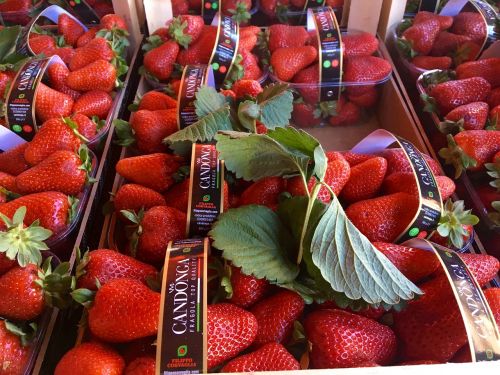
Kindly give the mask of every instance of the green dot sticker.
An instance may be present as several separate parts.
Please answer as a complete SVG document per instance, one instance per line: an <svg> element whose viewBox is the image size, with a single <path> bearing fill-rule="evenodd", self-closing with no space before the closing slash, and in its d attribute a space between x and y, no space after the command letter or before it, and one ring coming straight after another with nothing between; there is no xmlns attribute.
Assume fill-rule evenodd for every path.
<svg viewBox="0 0 500 375"><path fill-rule="evenodd" d="M417 228L411 228L409 232L409 235L412 237L414 237L418 235L419 231L419 229Z"/></svg>
<svg viewBox="0 0 500 375"><path fill-rule="evenodd" d="M16 124L17 125L13 125L12 128L12 130L17 133L18 133L22 132L22 128L21 126Z"/></svg>
<svg viewBox="0 0 500 375"><path fill-rule="evenodd" d="M326 68L330 68L331 66L331 62L327 60L323 62L323 67Z"/></svg>
<svg viewBox="0 0 500 375"><path fill-rule="evenodd" d="M209 202L211 198L210 195L204 195L203 197L203 201L205 202Z"/></svg>
<svg viewBox="0 0 500 375"><path fill-rule="evenodd" d="M212 3L212 9L214 9L214 10L218 8L218 4L219 3L216 2Z"/></svg>
<svg viewBox="0 0 500 375"><path fill-rule="evenodd" d="M219 68L220 67L218 63L216 63L216 62L212 64L213 71L214 69L216 72Z"/></svg>
<svg viewBox="0 0 500 375"><path fill-rule="evenodd" d="M327 37L330 37L328 38L332 37L332 34L331 33L327 33Z"/></svg>
<svg viewBox="0 0 500 375"><path fill-rule="evenodd" d="M433 198L434 196L433 192L429 192L428 195L430 198Z"/></svg>

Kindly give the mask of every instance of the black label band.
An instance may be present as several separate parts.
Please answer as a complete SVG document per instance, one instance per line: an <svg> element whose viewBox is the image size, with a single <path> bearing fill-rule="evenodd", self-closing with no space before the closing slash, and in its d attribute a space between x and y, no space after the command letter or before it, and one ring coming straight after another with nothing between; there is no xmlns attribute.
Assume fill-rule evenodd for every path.
<svg viewBox="0 0 500 375"><path fill-rule="evenodd" d="M202 8L201 10L202 16L206 24L210 25L214 19L215 15L216 17L217 12L221 11L221 1L219 0L203 0L202 3Z"/></svg>
<svg viewBox="0 0 500 375"><path fill-rule="evenodd" d="M224 192L223 194L224 178L224 163L218 157L218 153L214 144L193 144L192 151L190 182L188 210L187 216L187 237L205 236L210 230L212 225L223 210Z"/></svg>
<svg viewBox="0 0 500 375"><path fill-rule="evenodd" d="M218 30L215 47L212 53L209 63L213 71L215 84L216 88L220 88L224 82L227 76L230 71L235 59L238 47L239 35L239 28L238 23L228 16L220 16L218 26Z"/></svg>
<svg viewBox="0 0 500 375"><path fill-rule="evenodd" d="M339 99L341 90L341 80L343 64L343 56L341 35L339 26L334 12L331 7L320 7L316 8L312 8L308 10L308 29L311 29L313 22L317 33L319 45L320 93L320 101L333 101Z"/></svg>
<svg viewBox="0 0 500 375"><path fill-rule="evenodd" d="M83 0L73 0L69 1L65 1L69 9L77 15L79 19L83 21L86 24L98 25L100 22L99 16L96 13L92 7Z"/></svg>
<svg viewBox="0 0 500 375"><path fill-rule="evenodd" d="M440 2L440 0L421 0L420 3L419 7L419 11L426 11L434 13L436 13L438 9Z"/></svg>
<svg viewBox="0 0 500 375"><path fill-rule="evenodd" d="M476 0L471 2L471 3L478 11L482 16L486 25L487 33L485 40L481 49L483 51L500 38L500 34L497 30L497 25L500 21L498 17L497 13L493 7L485 1L481 0Z"/></svg>
<svg viewBox="0 0 500 375"><path fill-rule="evenodd" d="M194 374L207 372L207 333L204 329L207 325L207 261L210 251L209 238L180 240L169 243L165 259L163 275L158 336L157 338L156 369L156 374Z"/></svg>

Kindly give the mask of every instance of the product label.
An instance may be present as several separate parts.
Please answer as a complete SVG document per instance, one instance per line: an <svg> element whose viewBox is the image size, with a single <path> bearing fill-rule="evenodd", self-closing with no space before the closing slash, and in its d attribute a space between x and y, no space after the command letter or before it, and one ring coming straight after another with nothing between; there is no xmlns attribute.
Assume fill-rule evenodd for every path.
<svg viewBox="0 0 500 375"><path fill-rule="evenodd" d="M201 10L202 16L205 22L205 24L211 24L214 19L214 18L221 8L221 1L219 0L202 0L202 8Z"/></svg>
<svg viewBox="0 0 500 375"><path fill-rule="evenodd" d="M333 101L339 99L341 90L341 82L343 59L342 43L340 29L334 12L331 7L308 8L307 23L308 30L316 30L319 42L320 95L320 101Z"/></svg>
<svg viewBox="0 0 500 375"><path fill-rule="evenodd" d="M219 215L224 209L223 204L224 198L223 194L224 178L224 163L218 157L218 153L214 144L193 144L192 151L189 197L187 220L187 237L205 236L209 231Z"/></svg>
<svg viewBox="0 0 500 375"><path fill-rule="evenodd" d="M493 315L483 294L481 288L466 265L456 252L425 240L415 239L404 243L404 245L429 251L433 251L437 256L449 280L463 318L469 342L471 353L472 361L495 361L500 359L500 334Z"/></svg>
<svg viewBox="0 0 500 375"><path fill-rule="evenodd" d="M472 4L478 11L482 16L486 25L487 29L487 35L483 44L481 50L484 50L492 45L496 41L500 38L500 33L497 32L497 25L500 20L497 18L497 14L494 8L490 4L485 1L481 0L476 0L471 2Z"/></svg>
<svg viewBox="0 0 500 375"><path fill-rule="evenodd" d="M419 7L419 11L426 11L434 13L436 12L440 3L440 0L421 0L420 3Z"/></svg>
<svg viewBox="0 0 500 375"><path fill-rule="evenodd" d="M157 341L156 373L161 375L196 374L207 372L207 333L204 329L207 325L207 261L210 251L209 238L191 239L170 242L167 249L163 271L159 326Z"/></svg>
<svg viewBox="0 0 500 375"><path fill-rule="evenodd" d="M220 15L214 19L214 22L218 21L218 30L215 47L212 53L209 63L213 70L214 80L216 88L220 88L224 82L233 65L238 47L239 35L239 25L230 16L221 16Z"/></svg>
<svg viewBox="0 0 500 375"><path fill-rule="evenodd" d="M177 122L180 130L198 121L198 117L196 113L194 103L196 99L196 93L201 86L205 84L214 87L213 74L212 69L208 69L206 65L187 65L184 69L179 90L177 105Z"/></svg>
<svg viewBox="0 0 500 375"><path fill-rule="evenodd" d="M69 1L65 1L69 9L75 14L86 24L91 24L96 25L100 23L99 17L96 13L92 7L83 0L73 0Z"/></svg>
<svg viewBox="0 0 500 375"><path fill-rule="evenodd" d="M399 243L415 237L422 238L428 237L431 233L438 225L442 210L442 202L437 183L431 169L423 156L413 144L382 129L375 131L358 143L352 150L352 152L370 154L379 152L396 142L401 148L409 161L413 171L419 192L419 207L415 216L410 224L396 240Z"/></svg>

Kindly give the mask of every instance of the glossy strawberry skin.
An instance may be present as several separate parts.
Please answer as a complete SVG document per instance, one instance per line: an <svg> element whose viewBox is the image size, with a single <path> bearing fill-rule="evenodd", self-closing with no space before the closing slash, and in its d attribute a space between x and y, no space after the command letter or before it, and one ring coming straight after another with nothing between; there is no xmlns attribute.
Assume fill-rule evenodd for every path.
<svg viewBox="0 0 500 375"><path fill-rule="evenodd" d="M156 361L154 357L139 357L130 362L127 366L125 370L124 375L156 375Z"/></svg>
<svg viewBox="0 0 500 375"><path fill-rule="evenodd" d="M379 44L377 38L371 34L366 32L359 32L361 33L348 34L342 37L342 41L344 45L344 56L348 57L359 56L369 56L374 54L378 49Z"/></svg>
<svg viewBox="0 0 500 375"><path fill-rule="evenodd" d="M157 152L166 152L168 148L163 142L164 139L180 129L177 123L177 113L176 109L168 109L155 111L141 110L135 112L131 121L131 126L134 131L138 149L143 153L149 154Z"/></svg>
<svg viewBox="0 0 500 375"><path fill-rule="evenodd" d="M476 77L459 80L450 81L438 84L431 90L430 95L434 98L441 113L448 113L455 108L462 105L486 100L487 97L491 89L491 86L488 81L481 77Z"/></svg>
<svg viewBox="0 0 500 375"><path fill-rule="evenodd" d="M32 351L30 347L25 347L21 345L20 338L7 330L5 326L5 321L1 320L0 323L0 367L2 370L2 375L14 375L23 374L27 368L30 357Z"/></svg>
<svg viewBox="0 0 500 375"><path fill-rule="evenodd" d="M283 290L278 293L259 302L251 309L252 314L256 317L258 324L258 332L253 344L254 346L258 347L271 342L284 343L290 337L293 327L294 321L298 319L302 313L304 308L304 300L296 293L287 290Z"/></svg>
<svg viewBox="0 0 500 375"><path fill-rule="evenodd" d="M200 37L196 42L191 44L188 49L181 49L177 56L177 63L178 63L184 66L190 64L208 64L210 58L215 44L217 33L217 28L213 26L205 26L202 33Z"/></svg>
<svg viewBox="0 0 500 375"><path fill-rule="evenodd" d="M486 24L483 17L480 13L472 12L462 12L455 16L454 19L453 25L449 31L461 35L465 35L469 36L472 40L480 44L483 43L486 36Z"/></svg>
<svg viewBox="0 0 500 375"><path fill-rule="evenodd" d="M309 37L309 35L304 27L300 26L293 26L281 24L275 24L270 26L268 30L269 36L269 49L272 54L275 51L280 48L299 47L305 46L306 42Z"/></svg>
<svg viewBox="0 0 500 375"><path fill-rule="evenodd" d="M6 173L0 171L0 187L2 187L12 192L16 192L17 191L16 182L16 177Z"/></svg>
<svg viewBox="0 0 500 375"><path fill-rule="evenodd" d="M40 83L37 88L35 96L36 105L35 108L35 112L38 118L43 122L54 118L70 116L74 101L70 96L57 91L49 87L42 83Z"/></svg>
<svg viewBox="0 0 500 375"><path fill-rule="evenodd" d="M109 112L111 108L113 103L113 99L107 92L98 90L93 90L85 93L80 96L75 102L73 106L73 112L82 114L89 117L96 116L102 119L106 119Z"/></svg>
<svg viewBox="0 0 500 375"><path fill-rule="evenodd" d="M485 163L489 162L492 158L500 149L500 131L478 130L471 130L467 131L463 131L454 136L454 139L458 146L461 147L464 153L476 160L476 166L467 168L470 170L480 170Z"/></svg>
<svg viewBox="0 0 500 375"><path fill-rule="evenodd" d="M243 79L248 80L261 80L263 76L263 72L259 66L258 60L256 56L250 52L243 49L240 53L243 59L241 63L244 70L244 74Z"/></svg>
<svg viewBox="0 0 500 375"><path fill-rule="evenodd" d="M500 263L498 259L490 255L482 254L469 254L465 253L459 255L474 276L479 285L483 286L494 278L497 274L500 268Z"/></svg>
<svg viewBox="0 0 500 375"><path fill-rule="evenodd" d="M419 195L415 175L410 172L396 172L385 178L383 185L383 189L384 193L389 194L400 192L404 192L409 193L415 196ZM441 200L446 201L455 192L455 182L446 176L435 176L436 182L441 195Z"/></svg>
<svg viewBox="0 0 500 375"><path fill-rule="evenodd" d="M427 70L438 69L449 69L453 62L451 58L447 56L417 56L412 59L412 63L419 68Z"/></svg>
<svg viewBox="0 0 500 375"><path fill-rule="evenodd" d="M428 19L428 20L415 24L403 32L403 37L410 42L413 50L422 55L427 55L429 54L436 39L440 31L440 23L435 19Z"/></svg>
<svg viewBox="0 0 500 375"><path fill-rule="evenodd" d="M371 87L370 84L385 79L392 71L391 65L385 60L381 58L373 56L357 56L349 59L345 64L343 79L346 82L357 82L355 83L367 82L367 86L354 86L348 87L347 92L350 94L359 95Z"/></svg>
<svg viewBox="0 0 500 375"><path fill-rule="evenodd" d="M147 110L154 111L158 110L175 109L177 108L177 101L171 97L164 93L159 91L150 91L143 95L140 101L139 105L138 110Z"/></svg>
<svg viewBox="0 0 500 375"><path fill-rule="evenodd" d="M88 65L97 60L101 59L107 61L111 61L115 56L115 55L109 43L106 39L98 37L90 41L83 47L77 49L69 65L70 71L75 71L80 69Z"/></svg>
<svg viewBox="0 0 500 375"><path fill-rule="evenodd" d="M91 142L96 137L97 133L97 124L87 116L80 113L75 113L71 118L77 125L78 131L80 134Z"/></svg>
<svg viewBox="0 0 500 375"><path fill-rule="evenodd" d="M312 344L312 350L310 354L311 368L325 368L357 367L360 363L373 362L382 365L390 363L396 351L396 338L391 329L372 320L340 310L332 309L313 311L305 319L304 326L308 339Z"/></svg>
<svg viewBox="0 0 500 375"><path fill-rule="evenodd" d="M95 38L97 31L98 33L98 28L96 27L92 27L94 28L91 28L79 37L77 41L76 47L81 48L79 47L83 47L86 45Z"/></svg>
<svg viewBox="0 0 500 375"><path fill-rule="evenodd" d="M86 91L99 90L109 92L113 90L117 76L116 68L110 63L103 59L97 60L82 68L71 72L68 76L67 80L67 84L71 89L79 91Z"/></svg>
<svg viewBox="0 0 500 375"><path fill-rule="evenodd" d="M236 356L240 352L249 347L256 337L258 324L257 320L253 314L234 305L226 303L221 303L207 306L207 323L208 348L207 367L211 369Z"/></svg>
<svg viewBox="0 0 500 375"><path fill-rule="evenodd" d="M307 103L313 105L317 105L319 101L319 89L318 85L319 79L319 68L317 64L313 64L313 65L304 69L300 71L294 76L293 81L294 83L303 84L309 84L311 87L299 87L303 85L300 85L297 88L303 100Z"/></svg>
<svg viewBox="0 0 500 375"><path fill-rule="evenodd" d="M490 58L486 59L482 59L475 61L467 62L462 64L457 67L456 71L458 79L463 79L475 77L481 77L485 79L490 83L492 88L500 87L500 79L498 76L498 72L500 68L500 58Z"/></svg>
<svg viewBox="0 0 500 375"><path fill-rule="evenodd" d="M453 22L453 17L449 16L445 16L438 14L426 11L419 11L413 20L413 24L418 24L426 21L429 19L435 19L439 22L441 31L442 30L446 30L450 28L452 26Z"/></svg>
<svg viewBox="0 0 500 375"><path fill-rule="evenodd" d="M268 208L275 209L279 201L279 195L285 190L285 183L283 179L279 177L267 177L255 182L242 193L239 203L240 206L255 204L267 206Z"/></svg>
<svg viewBox="0 0 500 375"><path fill-rule="evenodd" d="M79 37L85 33L84 28L77 22L65 13L59 14L57 25L58 23L58 33L63 36L66 43L72 46L75 46L77 41Z"/></svg>
<svg viewBox="0 0 500 375"><path fill-rule="evenodd" d="M169 78L173 70L173 65L177 58L179 52L179 48L178 44L172 41L167 41L162 45L147 52L144 57L144 65L147 70L153 75L160 80L165 80Z"/></svg>
<svg viewBox="0 0 500 375"><path fill-rule="evenodd" d="M12 260L6 257L5 253L0 253L0 276L2 275L11 269L17 264L16 260Z"/></svg>
<svg viewBox="0 0 500 375"><path fill-rule="evenodd" d="M456 108L451 111L445 116L445 120L456 122L463 121L463 126L462 124L464 130L480 130L484 128L487 120L488 116L489 107L487 103L483 102L473 102Z"/></svg>
<svg viewBox="0 0 500 375"><path fill-rule="evenodd" d="M387 169L387 161L382 157L374 157L352 168L350 177L342 191L341 197L348 202L355 202L374 197L381 188Z"/></svg>
<svg viewBox="0 0 500 375"><path fill-rule="evenodd" d="M491 310L496 321L497 325L500 325L500 288L496 287L497 288L491 288L487 289L483 292Z"/></svg>
<svg viewBox="0 0 500 375"><path fill-rule="evenodd" d="M232 89L235 94L237 98L243 98L247 96L255 98L263 91L261 86L259 82L254 80L247 80L243 79L234 83Z"/></svg>
<svg viewBox="0 0 500 375"><path fill-rule="evenodd" d="M68 87L66 83L67 78L70 72L68 68L64 64L54 63L48 67L47 71L50 81L51 85L54 89L71 97L75 102L81 94L77 91L73 90Z"/></svg>
<svg viewBox="0 0 500 375"><path fill-rule="evenodd" d="M307 128L316 126L320 125L321 121L321 117L316 117L314 113L314 107L309 105L305 103L293 103L293 109L292 116L293 124L299 127L303 128Z"/></svg>
<svg viewBox="0 0 500 375"><path fill-rule="evenodd" d="M451 55L457 52L458 48L471 40L468 36L455 34L445 31L441 31L438 35L433 45L430 55L437 58L449 57L446 55Z"/></svg>
<svg viewBox="0 0 500 375"><path fill-rule="evenodd" d="M78 280L78 287L93 290L97 290L96 279L99 280L100 285L104 285L112 280L123 278L138 280L145 284L149 277L153 278L157 276L158 272L153 266L140 262L133 258L113 250L105 249L98 249L89 252L89 260L85 267L85 272Z"/></svg>
<svg viewBox="0 0 500 375"><path fill-rule="evenodd" d="M123 30L127 30L127 24L124 19L120 16L116 14L107 14L101 18L101 28L108 29L106 30L111 30L115 28Z"/></svg>
<svg viewBox="0 0 500 375"><path fill-rule="evenodd" d="M247 275L242 273L240 268L234 267L232 265L231 270L231 277L230 277L232 289L232 297L227 301L243 308L248 308L263 298L269 290L270 286L268 281L264 279L259 279L251 275Z"/></svg>
<svg viewBox="0 0 500 375"><path fill-rule="evenodd" d="M314 62L317 57L317 50L311 46L303 46L301 47L279 48L272 54L270 62L273 68L274 72L278 79L286 82L290 82L296 74L309 65Z"/></svg>
<svg viewBox="0 0 500 375"><path fill-rule="evenodd" d="M163 196L159 193L153 190L137 184L125 184L119 188L114 197L113 202L116 214L123 210L131 210L137 213L142 207L146 210L155 206L159 206L166 205L166 202Z"/></svg>
<svg viewBox="0 0 500 375"><path fill-rule="evenodd" d="M54 375L97 375L101 374L116 375L121 375L125 367L125 363L123 359L115 350L108 346L97 342L88 342L79 345L67 352L60 360L55 370Z"/></svg>
<svg viewBox="0 0 500 375"><path fill-rule="evenodd" d="M3 153L0 153L0 171L16 176L29 168L29 166L24 157L24 153L29 143L23 143Z"/></svg>

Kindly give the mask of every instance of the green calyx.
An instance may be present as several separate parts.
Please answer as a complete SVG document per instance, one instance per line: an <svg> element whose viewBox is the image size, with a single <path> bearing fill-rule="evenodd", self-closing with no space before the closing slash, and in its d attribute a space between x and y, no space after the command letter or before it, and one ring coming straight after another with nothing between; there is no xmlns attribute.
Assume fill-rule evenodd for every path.
<svg viewBox="0 0 500 375"><path fill-rule="evenodd" d="M444 148L439 151L439 155L445 160L446 164L453 165L455 169L455 178L459 178L463 171L469 168L477 166L477 161L473 158L466 154L460 146L458 146L455 140L452 135L448 134L447 136L448 144L448 148Z"/></svg>
<svg viewBox="0 0 500 375"><path fill-rule="evenodd" d="M184 32L187 26L187 21L183 21L181 16L177 16L179 17L174 18L170 24L168 29L170 37L175 41L181 46L186 49L188 48L192 40L192 36Z"/></svg>
<svg viewBox="0 0 500 375"><path fill-rule="evenodd" d="M7 202L11 201L20 197L21 195L10 191L1 186L0 187L0 195L4 195L6 199Z"/></svg>
<svg viewBox="0 0 500 375"><path fill-rule="evenodd" d="M490 212L489 211L488 216L495 226L500 226L500 201L495 201L491 203L492 208L496 211Z"/></svg>
<svg viewBox="0 0 500 375"><path fill-rule="evenodd" d="M12 334L18 337L23 347L26 347L30 345L35 337L38 329L36 322L18 322L14 323L4 319L0 319L4 322L6 330Z"/></svg>
<svg viewBox="0 0 500 375"><path fill-rule="evenodd" d="M86 184L91 184L96 182L97 180L91 176L92 172L92 158L90 154L90 151L86 145L81 145L78 151L78 155L82 163L79 169L85 171L86 175Z"/></svg>
<svg viewBox="0 0 500 375"><path fill-rule="evenodd" d="M244 68L242 64L242 62L243 58L241 54L237 54L229 72L224 81L224 88L226 89L230 89L236 81L241 80L244 76Z"/></svg>
<svg viewBox="0 0 500 375"><path fill-rule="evenodd" d="M113 122L118 139L114 142L117 144L124 147L128 147L136 142L135 133L131 126L129 122L119 119L115 119Z"/></svg>
<svg viewBox="0 0 500 375"><path fill-rule="evenodd" d="M459 119L461 120L455 121L446 120L444 121L439 123L438 127L441 133L446 134L456 134L464 130L464 119Z"/></svg>
<svg viewBox="0 0 500 375"><path fill-rule="evenodd" d="M139 210L138 214L132 210L120 210L121 214L133 224L126 226L127 236L128 240L129 238L131 254L134 258L136 256L138 243L140 237L142 233L142 228L141 223L144 217L144 207Z"/></svg>
<svg viewBox="0 0 500 375"><path fill-rule="evenodd" d="M231 15L231 18L236 22L240 24L244 24L245 23L251 19L251 15L248 11L244 2L238 2L235 9L228 10Z"/></svg>
<svg viewBox="0 0 500 375"><path fill-rule="evenodd" d="M397 47L405 57L411 60L412 59L417 56L418 56L418 54L413 48L413 43L410 41L403 38L398 38L396 43Z"/></svg>
<svg viewBox="0 0 500 375"><path fill-rule="evenodd" d="M420 97L424 105L423 111L426 112L439 114L439 109L438 111L436 100L432 97L427 94L421 94Z"/></svg>
<svg viewBox="0 0 500 375"><path fill-rule="evenodd" d="M49 306L56 307L60 309L68 309L72 304L73 299L71 295L76 285L76 278L71 275L71 266L69 262L65 262L58 264L54 270L52 267L52 257L48 257L44 262L43 266L38 272L38 280L34 281L43 289L45 303Z"/></svg>
<svg viewBox="0 0 500 375"><path fill-rule="evenodd" d="M45 242L52 234L52 231L39 226L39 220L34 221L30 226L26 227L23 222L26 214L26 206L19 207L11 219L0 213L0 218L6 226L6 230L0 233L0 252L5 253L7 258L13 260L17 259L18 264L23 268L30 263L40 265L42 260L41 251L49 250Z"/></svg>
<svg viewBox="0 0 500 375"><path fill-rule="evenodd" d="M71 224L75 219L77 214L79 202L78 198L72 196L68 196L69 209L68 213L67 224Z"/></svg>
<svg viewBox="0 0 500 375"><path fill-rule="evenodd" d="M430 73L426 73L423 77L423 81L422 79L423 86L430 89L431 88L438 84L447 82L455 78L456 74L452 71L446 70L437 70L437 71Z"/></svg>
<svg viewBox="0 0 500 375"><path fill-rule="evenodd" d="M445 203L443 210L437 229L440 236L447 238L449 241L455 248L460 249L464 247L464 238L467 239L470 234L464 226L471 225L471 226L475 225L479 222L479 218L471 213L471 210L464 210L464 201L457 201L453 202L450 198Z"/></svg>
<svg viewBox="0 0 500 375"><path fill-rule="evenodd" d="M85 143L88 143L89 141L86 137L81 134L78 129L78 124L73 120L69 117L64 117L66 118L63 118L64 123L69 127L78 138Z"/></svg>
<svg viewBox="0 0 500 375"><path fill-rule="evenodd" d="M113 30L103 29L99 30L95 36L103 38L109 42L112 49L116 56L125 57L127 51L127 47L131 44L128 40L129 33L125 30L116 28L111 29Z"/></svg>
<svg viewBox="0 0 500 375"><path fill-rule="evenodd" d="M338 114L337 109L338 105L338 101L324 101L319 103L318 107L315 109L313 113L315 118L327 118L331 116L337 116Z"/></svg>
<svg viewBox="0 0 500 375"><path fill-rule="evenodd" d="M494 180L489 183L492 187L496 188L497 192L500 192L500 158L499 158L493 163L486 163L485 166L487 170L487 174L494 179Z"/></svg>
<svg viewBox="0 0 500 375"><path fill-rule="evenodd" d="M75 272L76 279L78 279L84 275L86 274L86 268L90 259L90 255L88 250L82 255L81 251L79 247L75 247L76 255L76 274Z"/></svg>
<svg viewBox="0 0 500 375"><path fill-rule="evenodd" d="M142 49L144 52L148 52L151 50L156 48L160 46L164 43L162 39L159 35L152 35L147 38L146 39L147 43L143 44Z"/></svg>

